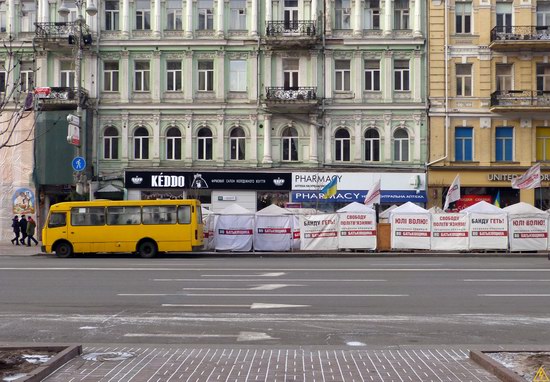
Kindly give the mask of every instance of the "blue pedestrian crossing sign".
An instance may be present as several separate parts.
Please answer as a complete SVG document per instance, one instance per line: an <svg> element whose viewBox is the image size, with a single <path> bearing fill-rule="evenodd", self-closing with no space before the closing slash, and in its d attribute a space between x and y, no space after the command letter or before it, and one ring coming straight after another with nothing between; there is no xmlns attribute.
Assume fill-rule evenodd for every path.
<svg viewBox="0 0 550 382"><path fill-rule="evenodd" d="M83 171L86 167L86 160L82 157L80 156L76 156L72 161L72 167L74 171Z"/></svg>

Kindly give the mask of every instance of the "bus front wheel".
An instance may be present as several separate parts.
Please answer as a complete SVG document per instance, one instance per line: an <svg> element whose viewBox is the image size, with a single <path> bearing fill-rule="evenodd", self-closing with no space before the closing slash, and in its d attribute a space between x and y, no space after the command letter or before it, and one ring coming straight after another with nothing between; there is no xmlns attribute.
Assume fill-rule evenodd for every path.
<svg viewBox="0 0 550 382"><path fill-rule="evenodd" d="M138 247L138 254L143 258L151 258L156 256L157 254L157 247L155 243L151 241L143 241Z"/></svg>
<svg viewBox="0 0 550 382"><path fill-rule="evenodd" d="M62 242L58 244L57 243L55 250L56 256L62 258L66 258L72 256L73 252L73 249L70 243L66 242Z"/></svg>

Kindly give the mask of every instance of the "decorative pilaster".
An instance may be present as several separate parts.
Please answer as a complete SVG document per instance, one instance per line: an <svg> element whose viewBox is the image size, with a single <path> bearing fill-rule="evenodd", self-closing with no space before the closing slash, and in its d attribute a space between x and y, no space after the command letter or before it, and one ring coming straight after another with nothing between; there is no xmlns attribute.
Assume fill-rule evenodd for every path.
<svg viewBox="0 0 550 382"><path fill-rule="evenodd" d="M309 130L310 130L309 134L310 142L310 151L309 155L310 159L310 162L314 164L318 164L319 160L318 159L318 136L317 115L315 114L310 114L310 126Z"/></svg>
<svg viewBox="0 0 550 382"><path fill-rule="evenodd" d="M392 131L391 127L392 115L389 113L383 115L384 121L384 161L390 163L392 162Z"/></svg>
<svg viewBox="0 0 550 382"><path fill-rule="evenodd" d="M257 166L258 162L258 119L257 114L250 114L249 117L251 124L251 133L250 156L250 162Z"/></svg>
<svg viewBox="0 0 550 382"><path fill-rule="evenodd" d="M185 20L186 18L185 27L185 37L188 38L192 38L193 36L193 0L186 0L186 13ZM193 77L188 77L191 78Z"/></svg>
<svg viewBox="0 0 550 382"><path fill-rule="evenodd" d="M416 49L413 53L413 72L414 80L412 88L412 96L413 102L422 102L422 71L423 73L422 64L422 52Z"/></svg>
<svg viewBox="0 0 550 382"><path fill-rule="evenodd" d="M326 50L325 53L325 92L326 90L325 98L329 98L329 99L333 97L332 91L333 77L333 51L331 50Z"/></svg>
<svg viewBox="0 0 550 382"><path fill-rule="evenodd" d="M225 91L225 77L224 73L225 69L225 51L217 51L217 58L215 64L217 76L217 85L215 89L216 98L222 103L225 99L226 92Z"/></svg>
<svg viewBox="0 0 550 382"><path fill-rule="evenodd" d="M422 22L421 13L422 1L418 0L413 0L411 4L414 4L414 18L413 33L413 37L422 37Z"/></svg>
<svg viewBox="0 0 550 382"><path fill-rule="evenodd" d="M161 81L161 74L163 71L161 68L161 52L156 50L153 52L152 69L152 74L153 86L151 86L152 95L152 99L153 103L161 103L161 96L160 92L161 86L160 87Z"/></svg>
<svg viewBox="0 0 550 382"><path fill-rule="evenodd" d="M265 14L266 22L268 22L272 21L272 0L265 0L265 4L266 12Z"/></svg>
<svg viewBox="0 0 550 382"><path fill-rule="evenodd" d="M186 102L191 103L194 97L193 92L193 81L191 80L193 77L193 51L184 51L184 79L189 79L183 82L184 98Z"/></svg>
<svg viewBox="0 0 550 382"><path fill-rule="evenodd" d="M272 116L267 113L264 117L264 155L262 161L263 164L269 164L273 163L272 157L271 134L271 120Z"/></svg>
<svg viewBox="0 0 550 382"><path fill-rule="evenodd" d="M216 151L216 161L217 166L223 166L225 162L225 122L224 124L225 116L222 114L218 114L217 118L218 118L217 140L216 145L215 153Z"/></svg>
<svg viewBox="0 0 550 382"><path fill-rule="evenodd" d="M258 56L259 52L255 50L251 51L248 57L248 67L251 68L251 85L248 91L248 98L252 101L258 100L260 96L258 93L258 73L259 69L258 67L259 63Z"/></svg>
<svg viewBox="0 0 550 382"><path fill-rule="evenodd" d="M7 13L8 11L6 30L7 33L12 35L15 38L17 38L17 31L15 27L16 23L15 21L16 19L16 7L15 0L9 0L8 2L8 6Z"/></svg>
<svg viewBox="0 0 550 382"><path fill-rule="evenodd" d="M193 141L193 114L187 114L184 118L185 124L184 129L185 127L185 143L184 158L186 163L192 163Z"/></svg>
<svg viewBox="0 0 550 382"><path fill-rule="evenodd" d="M250 36L253 37L257 37L258 35L258 26L259 0L252 0L251 5L251 13L252 11L250 22L251 24L249 30L250 28Z"/></svg>
<svg viewBox="0 0 550 382"><path fill-rule="evenodd" d="M129 38L130 34L130 7L129 0L123 0L122 6L122 10L121 35L124 38Z"/></svg>
<svg viewBox="0 0 550 382"><path fill-rule="evenodd" d="M161 143L160 136L160 113L154 113L153 116L153 134L152 151L152 155L151 159L154 166L158 166L160 163L160 141Z"/></svg>
<svg viewBox="0 0 550 382"><path fill-rule="evenodd" d="M325 26L325 33L327 37L333 36L332 35L332 11L334 7L334 1L332 0L324 0L327 4L327 6L325 12L325 22L324 20Z"/></svg>
<svg viewBox="0 0 550 382"><path fill-rule="evenodd" d="M154 4L153 29L153 37L156 38L161 38L162 33L161 32L161 0L154 0Z"/></svg>
<svg viewBox="0 0 550 382"><path fill-rule="evenodd" d="M354 16L353 35L357 37L363 36L362 35L362 25L361 21L362 9L362 1L360 0L353 0L355 1L353 10Z"/></svg>
<svg viewBox="0 0 550 382"><path fill-rule="evenodd" d="M357 104L362 102L363 89L362 80L361 81L362 75L362 70L363 64L362 62L363 58L362 51L355 51L353 58L353 71L355 74L355 79L352 83L352 89L354 93L354 99Z"/></svg>
<svg viewBox="0 0 550 382"><path fill-rule="evenodd" d="M360 163L362 160L362 136L361 132L362 122L362 116L361 114L358 114L354 115L354 123L355 121L354 128L354 158L355 162Z"/></svg>
<svg viewBox="0 0 550 382"><path fill-rule="evenodd" d="M382 66L381 79L383 79L382 86L383 93L382 96L385 103L391 103L393 99L393 77L392 73L393 69L393 51L388 50L383 53L382 58L383 61Z"/></svg>
<svg viewBox="0 0 550 382"><path fill-rule="evenodd" d="M273 52L269 50L268 50L263 54L265 54L264 67L265 65L264 72L264 86L267 87L271 87L272 85L272 56Z"/></svg>
<svg viewBox="0 0 550 382"><path fill-rule="evenodd" d="M385 22L384 23L383 35L386 36L391 36L392 34L392 27L393 29L392 20L392 5L393 1L391 0L385 0L384 13L383 17L384 17Z"/></svg>
<svg viewBox="0 0 550 382"><path fill-rule="evenodd" d="M413 116L414 124L413 128L414 134L414 140L413 144L414 150L413 155L415 156L411 159L415 162L421 161L421 139L422 141L421 128L422 118L420 114L414 114Z"/></svg>
<svg viewBox="0 0 550 382"><path fill-rule="evenodd" d="M121 115L121 165L126 166L129 162L128 158L129 154L129 116L128 112L122 112Z"/></svg>
<svg viewBox="0 0 550 382"><path fill-rule="evenodd" d="M324 134L324 140L325 145L324 149L325 161L326 164L332 164L333 161L332 156L332 141L333 143L332 135L332 131L331 118L327 117L326 119L325 117Z"/></svg>
<svg viewBox="0 0 550 382"><path fill-rule="evenodd" d="M120 69L120 97L122 103L129 103L129 98L130 90L129 90L131 74L129 64L129 53L126 49L121 52Z"/></svg>
<svg viewBox="0 0 550 382"><path fill-rule="evenodd" d="M224 31L225 29L224 24L225 4L225 0L218 0L217 3L217 33L216 33L219 38L224 38Z"/></svg>
<svg viewBox="0 0 550 382"><path fill-rule="evenodd" d="M318 25L318 0L312 0L311 3L311 12L310 16L311 20L315 22L315 25L318 31L320 29L320 25Z"/></svg>

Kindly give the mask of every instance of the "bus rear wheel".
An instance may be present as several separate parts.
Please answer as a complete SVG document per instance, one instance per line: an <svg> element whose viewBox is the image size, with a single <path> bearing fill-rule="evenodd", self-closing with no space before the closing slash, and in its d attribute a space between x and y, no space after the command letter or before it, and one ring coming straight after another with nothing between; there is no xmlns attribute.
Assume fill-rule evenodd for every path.
<svg viewBox="0 0 550 382"><path fill-rule="evenodd" d="M156 256L158 251L157 247L155 243L151 241L143 241L138 247L138 254L143 258L151 258Z"/></svg>
<svg viewBox="0 0 550 382"><path fill-rule="evenodd" d="M57 244L55 250L56 256L60 258L65 258L69 257L73 255L73 249L70 243L64 242Z"/></svg>

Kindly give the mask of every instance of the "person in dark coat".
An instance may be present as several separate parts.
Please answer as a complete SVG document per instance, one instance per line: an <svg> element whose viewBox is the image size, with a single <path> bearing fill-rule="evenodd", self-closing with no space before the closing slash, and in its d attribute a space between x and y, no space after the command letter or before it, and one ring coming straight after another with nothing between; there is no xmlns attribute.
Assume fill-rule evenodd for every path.
<svg viewBox="0 0 550 382"><path fill-rule="evenodd" d="M28 219L26 234L27 232L27 245L31 247L31 240L34 241L36 247L37 244L38 246L38 242L34 237L35 232L36 228L36 224L31 215Z"/></svg>
<svg viewBox="0 0 550 382"><path fill-rule="evenodd" d="M12 244L16 245L20 245L19 242L20 229L19 224L19 219L17 215L16 214L12 220L12 224L11 226L13 229L13 233L14 231L15 238L11 240Z"/></svg>
<svg viewBox="0 0 550 382"><path fill-rule="evenodd" d="M27 221L25 217L25 215L21 215L21 217L19 221L19 226L22 238L20 239L20 243L25 246L25 242L27 237Z"/></svg>

